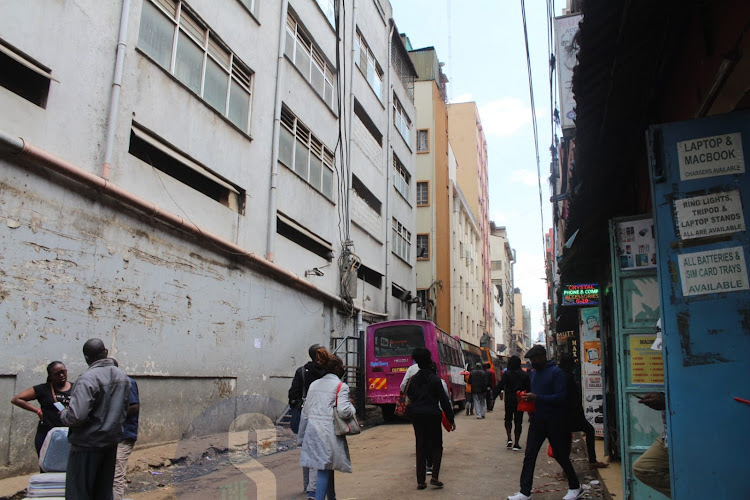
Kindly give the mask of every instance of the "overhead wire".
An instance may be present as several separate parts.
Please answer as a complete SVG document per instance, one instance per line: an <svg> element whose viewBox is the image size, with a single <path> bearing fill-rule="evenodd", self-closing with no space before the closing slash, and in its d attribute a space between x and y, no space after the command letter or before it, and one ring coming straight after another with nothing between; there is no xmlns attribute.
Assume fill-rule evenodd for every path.
<svg viewBox="0 0 750 500"><path fill-rule="evenodd" d="M543 202L543 197L541 183L541 175L538 131L537 120L534 97L533 83L531 62L528 35L528 31L525 4L525 0L520 0L521 6L527 68L533 130L535 150L537 173L538 188L540 212L541 232L542 249L546 250L544 217Z"/></svg>

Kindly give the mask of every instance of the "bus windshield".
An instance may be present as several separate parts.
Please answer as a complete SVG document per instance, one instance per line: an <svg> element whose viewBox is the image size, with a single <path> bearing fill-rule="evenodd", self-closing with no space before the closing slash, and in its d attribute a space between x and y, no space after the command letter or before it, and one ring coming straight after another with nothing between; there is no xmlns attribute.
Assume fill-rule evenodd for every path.
<svg viewBox="0 0 750 500"><path fill-rule="evenodd" d="M418 325L399 325L384 327L376 330L374 334L374 353L376 357L410 356L414 348L419 347L425 347L425 343L423 327Z"/></svg>

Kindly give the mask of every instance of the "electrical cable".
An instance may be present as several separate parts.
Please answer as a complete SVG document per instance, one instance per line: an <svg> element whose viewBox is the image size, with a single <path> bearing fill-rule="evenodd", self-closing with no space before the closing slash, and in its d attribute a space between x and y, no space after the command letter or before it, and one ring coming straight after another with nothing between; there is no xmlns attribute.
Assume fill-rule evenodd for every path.
<svg viewBox="0 0 750 500"><path fill-rule="evenodd" d="M521 5L523 26L528 77L533 130L537 170L540 213L542 249L546 252L545 232L543 206L543 197L541 185L541 175L538 134L537 119L535 108L531 62L528 37L528 33L525 4L525 0L521 0Z"/></svg>

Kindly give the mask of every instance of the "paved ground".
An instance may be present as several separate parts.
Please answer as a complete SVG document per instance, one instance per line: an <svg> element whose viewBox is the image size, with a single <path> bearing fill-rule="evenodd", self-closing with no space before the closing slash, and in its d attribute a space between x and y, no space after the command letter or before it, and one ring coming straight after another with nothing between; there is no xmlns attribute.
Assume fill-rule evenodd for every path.
<svg viewBox="0 0 750 500"><path fill-rule="evenodd" d="M523 453L506 450L502 418L504 413L501 409L478 421L474 416L458 415L456 433L444 433L444 449L443 469L440 477L445 483L445 489L416 490L414 439L412 426L404 422L367 428L362 434L348 438L354 471L350 474L336 473L336 490L338 499L354 499L503 498L517 491ZM131 458L127 496L133 500L201 499L230 500L245 498L303 500L301 470L298 466L299 452L293 444L293 436L288 429L248 432L242 432L138 450ZM560 500L567 490L567 483L554 478L560 467L546 455L545 449L538 455L533 500ZM596 477L587 469L583 441L576 435L574 445L574 461L582 483L587 484ZM594 484L583 498L602 498L603 494L599 485ZM0 484L0 498L5 498Z"/></svg>

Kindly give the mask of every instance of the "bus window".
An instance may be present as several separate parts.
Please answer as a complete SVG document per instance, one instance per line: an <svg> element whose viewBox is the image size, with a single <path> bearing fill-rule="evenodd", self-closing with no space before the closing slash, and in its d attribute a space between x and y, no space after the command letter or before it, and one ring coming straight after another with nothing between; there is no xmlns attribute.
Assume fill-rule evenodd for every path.
<svg viewBox="0 0 750 500"><path fill-rule="evenodd" d="M422 327L417 325L399 325L380 328L374 332L374 353L376 357L410 356L414 348L419 347L425 347L424 332Z"/></svg>

